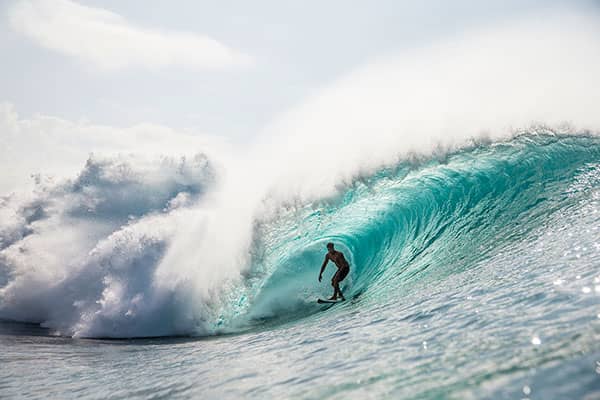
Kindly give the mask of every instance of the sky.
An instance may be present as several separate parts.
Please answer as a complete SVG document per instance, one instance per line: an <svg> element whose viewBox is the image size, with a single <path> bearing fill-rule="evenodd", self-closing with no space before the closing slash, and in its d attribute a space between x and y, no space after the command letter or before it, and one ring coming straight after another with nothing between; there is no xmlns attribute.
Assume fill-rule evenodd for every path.
<svg viewBox="0 0 600 400"><path fill-rule="evenodd" d="M361 68L383 58L422 48L475 31L521 19L536 20L574 10L584 15L599 13L600 3L590 0L551 0L455 1L435 0L413 1L269 1L237 2L128 0L3 0L0 4L0 51L3 55L0 79L0 137L7 145L0 152L0 164L7 171L0 185L0 190L10 190L25 176L44 165L52 172L60 172L63 164L80 163L81 151L87 154L97 148L128 149L139 147L140 135L163 138L153 142L158 149L166 142L189 144L190 137L209 137L214 141L249 142L281 116L312 98L326 87ZM28 146L19 136L67 149L52 156L39 146ZM21 164L24 157L44 160L23 172ZM77 148L73 141L85 143ZM57 132L72 132L69 137Z"/></svg>

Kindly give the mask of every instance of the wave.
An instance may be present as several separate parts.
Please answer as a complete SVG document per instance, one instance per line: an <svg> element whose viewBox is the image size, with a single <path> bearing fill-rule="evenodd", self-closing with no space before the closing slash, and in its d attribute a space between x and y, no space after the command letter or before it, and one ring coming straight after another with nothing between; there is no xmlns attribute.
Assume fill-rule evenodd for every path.
<svg viewBox="0 0 600 400"><path fill-rule="evenodd" d="M531 132L498 142L481 143L426 157L411 157L356 177L348 183L340 182L335 193L309 199L303 197L272 201L260 182L244 182L247 198L260 198L258 205L250 201L249 213L231 212L231 207L245 200L215 195L223 190L210 160L203 154L190 159L139 160L132 158L90 159L76 180L64 182L39 182L34 194L3 197L0 206L0 318L39 323L60 335L88 337L137 337L183 335L206 335L238 331L299 319L321 311L314 299L331 294L328 280L334 269L330 266L322 284L316 280L325 251L324 244L331 241L347 255L352 269L342 288L348 297L381 303L477 265L492 254L510 250L513 243L542 226L550 215L566 208L575 197L571 183L586 169L599 167L600 139L589 134L563 135L548 131ZM239 226L244 234L227 234Z"/></svg>
<svg viewBox="0 0 600 400"><path fill-rule="evenodd" d="M261 227L255 247L259 255L253 262L253 268L262 278L249 290L248 317L257 319L272 318L283 320L312 313L321 309L314 304L314 298L330 295L331 286L316 284L316 277L325 252L325 243L333 240L350 258L352 267L350 277L343 287L349 296L381 301L390 296L394 297L428 285L435 285L435 281L470 268L503 251L509 252L514 243L544 225L551 214L561 211L573 201L572 181L588 169L597 169L600 158L600 140L593 136L566 136L546 133L541 135L524 134L507 141L475 146L445 155L422 160L405 161L370 176L357 180L334 198L292 209ZM581 191L594 186L588 182Z"/></svg>

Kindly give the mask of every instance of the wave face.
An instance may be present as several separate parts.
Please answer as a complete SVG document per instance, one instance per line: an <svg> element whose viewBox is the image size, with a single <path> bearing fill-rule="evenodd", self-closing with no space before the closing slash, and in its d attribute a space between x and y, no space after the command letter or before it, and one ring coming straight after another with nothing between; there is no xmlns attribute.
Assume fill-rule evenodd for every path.
<svg viewBox="0 0 600 400"><path fill-rule="evenodd" d="M352 271L341 287L347 297L380 304L411 300L410 294L471 269L500 254L509 255L576 203L593 195L600 182L600 139L590 135L561 135L546 131L526 133L501 142L475 144L450 153L406 159L369 175L357 177L350 185L340 185L336 195L307 202L291 201L277 206L274 213L255 212L249 222L250 242L234 273L215 281L208 274L219 266L199 264L211 258L206 249L199 256L197 246L184 247L184 254L198 261L198 268L178 270L165 257L175 235L192 220L198 222L214 205L202 200L215 189L217 179L208 159L200 155L193 159L139 163L135 160L90 160L78 178L66 183L40 183L34 195L4 197L0 206L3 217L0 228L0 318L41 323L58 334L91 337L129 337L214 334L243 331L306 318L323 310L314 300L331 294L329 281L335 269L329 266L321 284L316 281L325 252L325 243L331 241L347 255Z"/></svg>
<svg viewBox="0 0 600 400"><path fill-rule="evenodd" d="M523 239L550 223L552 215L559 214L590 194L600 179L600 139L590 136L560 136L548 134L526 134L504 142L473 146L450 154L423 160L406 161L356 181L334 198L288 210L259 228L253 269L257 283L249 290L248 315L259 320L266 318L287 319L313 313L320 309L314 305L314 298L331 295L332 290L326 278L324 286L315 283L325 252L325 244L331 241L350 258L351 273L342 287L347 297L358 297L379 302L395 301L415 290L468 270L496 255L509 252ZM584 180L585 184L578 186L573 183ZM329 267L330 278L336 268Z"/></svg>

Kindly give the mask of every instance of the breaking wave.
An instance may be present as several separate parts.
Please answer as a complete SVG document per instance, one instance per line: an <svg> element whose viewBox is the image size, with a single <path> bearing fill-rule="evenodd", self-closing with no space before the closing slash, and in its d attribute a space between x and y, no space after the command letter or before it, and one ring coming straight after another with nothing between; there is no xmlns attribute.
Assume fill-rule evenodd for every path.
<svg viewBox="0 0 600 400"><path fill-rule="evenodd" d="M564 135L548 130L526 132L506 140L475 144L425 157L407 157L371 172L356 174L352 180L339 182L334 193L309 198L297 197L274 201L260 177L256 177L256 192L240 193L233 198L223 187L210 159L202 153L191 158L143 160L134 157L90 158L77 178L57 183L39 178L34 193L14 194L0 199L0 319L40 323L56 334L85 337L139 337L185 335L206 335L238 331L300 319L323 310L314 299L329 295L332 266L321 284L316 279L325 252L324 243L332 241L349 257L352 272L341 287L349 298L378 302L469 269L499 251L510 251L512 245L545 224L549 216L569 207L575 195L572 183L583 175L595 181L580 190L594 186L600 173L600 139L588 134ZM243 190L255 187L246 180Z"/></svg>

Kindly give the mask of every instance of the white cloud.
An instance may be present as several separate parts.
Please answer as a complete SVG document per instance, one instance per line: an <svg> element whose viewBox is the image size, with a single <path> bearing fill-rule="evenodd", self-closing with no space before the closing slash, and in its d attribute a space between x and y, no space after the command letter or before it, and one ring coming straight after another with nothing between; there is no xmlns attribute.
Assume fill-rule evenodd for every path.
<svg viewBox="0 0 600 400"><path fill-rule="evenodd" d="M122 16L104 9L84 6L68 0L23 0L14 5L9 11L9 20L14 30L28 37L44 47L90 63L103 69L112 70L135 66L154 68L170 66L179 66L214 69L247 65L251 61L249 57L232 49L209 37L191 33L154 30L134 26Z"/></svg>
<svg viewBox="0 0 600 400"><path fill-rule="evenodd" d="M188 134L163 126L145 123L125 128L91 124L85 121L74 122L50 116L38 115L28 118L21 118L10 103L0 103L0 168L3 172L0 176L0 196L31 182L30 175L39 174L44 176L71 177L79 171L91 153L111 156L117 154L137 154L153 157L163 155L189 155L200 152L219 156L229 152L227 142L213 136Z"/></svg>

